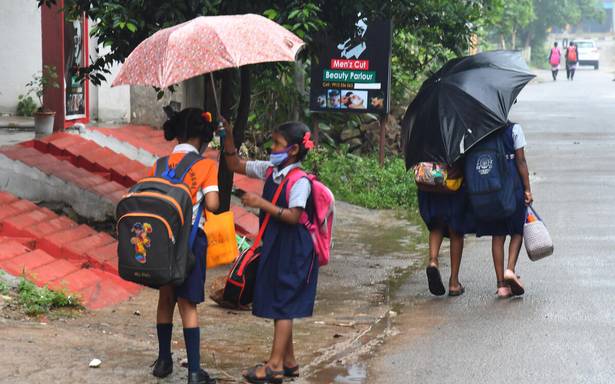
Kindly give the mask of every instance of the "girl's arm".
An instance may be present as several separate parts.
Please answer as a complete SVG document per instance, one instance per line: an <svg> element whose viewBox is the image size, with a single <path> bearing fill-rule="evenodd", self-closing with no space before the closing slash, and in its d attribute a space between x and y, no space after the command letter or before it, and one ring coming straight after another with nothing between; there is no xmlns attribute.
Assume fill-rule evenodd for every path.
<svg viewBox="0 0 615 384"><path fill-rule="evenodd" d="M522 180L524 188L524 192L525 202L528 205L533 202L533 197L531 191L529 176L529 172L525 156L524 148L520 148L515 151L515 157L517 168Z"/></svg>
<svg viewBox="0 0 615 384"><path fill-rule="evenodd" d="M234 141L233 132L231 124L226 121L223 117L220 117L221 122L222 122L225 129L226 133L224 140L224 150L222 154L230 171L234 173L246 174L246 165L247 161L242 159L238 156Z"/></svg>
<svg viewBox="0 0 615 384"><path fill-rule="evenodd" d="M205 206L208 211L213 212L217 212L219 208L219 193L217 192L208 192L205 196Z"/></svg>
<svg viewBox="0 0 615 384"><path fill-rule="evenodd" d="M241 199L243 204L250 207L260 209L269 214L274 218L288 224L298 224L302 213L303 209L298 207L292 208L283 208L273 204L255 193L245 193Z"/></svg>

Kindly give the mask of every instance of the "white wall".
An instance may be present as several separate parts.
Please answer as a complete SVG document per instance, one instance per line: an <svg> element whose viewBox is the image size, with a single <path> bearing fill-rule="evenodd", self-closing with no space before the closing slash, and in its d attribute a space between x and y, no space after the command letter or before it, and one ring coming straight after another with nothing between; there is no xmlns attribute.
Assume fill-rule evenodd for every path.
<svg viewBox="0 0 615 384"><path fill-rule="evenodd" d="M111 84L119 70L120 65L114 65L111 69L111 74L106 75L107 81L102 83L100 87L90 87L90 112L92 120L97 120L101 122L110 122L121 123L130 121L130 86L122 86L111 88ZM90 39L90 55L94 61L98 56L95 50L98 42L94 39ZM99 49L100 55L104 55L109 49L99 45ZM90 29L94 24L90 19Z"/></svg>
<svg viewBox="0 0 615 384"><path fill-rule="evenodd" d="M25 84L30 81L34 73L42 69L41 16L34 0L0 0L0 113L6 113L15 114L18 96L25 93ZM128 122L130 118L130 90L127 86L111 88L110 84L117 72L118 67L113 67L107 83L103 83L100 87L90 87L90 113L92 121L99 120L103 122ZM90 54L94 59L98 56L95 51L96 41L92 40L90 44ZM90 27L94 24L90 21ZM100 47L102 53L104 48Z"/></svg>
<svg viewBox="0 0 615 384"><path fill-rule="evenodd" d="M41 17L35 1L23 0L0 0L0 113L15 113L18 95L25 93L25 84L30 81L34 73L41 70L42 65L41 28Z"/></svg>

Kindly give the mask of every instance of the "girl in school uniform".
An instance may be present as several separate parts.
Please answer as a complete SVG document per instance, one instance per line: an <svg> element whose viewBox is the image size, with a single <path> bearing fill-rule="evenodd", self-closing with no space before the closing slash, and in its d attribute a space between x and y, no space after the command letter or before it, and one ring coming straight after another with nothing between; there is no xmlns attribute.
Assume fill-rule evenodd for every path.
<svg viewBox="0 0 615 384"><path fill-rule="evenodd" d="M510 122L498 134L503 135L509 170L508 174L515 179L516 210L511 216L494 221L489 222L477 220L476 227L477 236L492 236L492 254L497 280L497 294L501 299L524 294L524 288L515 271L516 264L523 240L523 229L526 218L527 208L533 201L529 178L529 173L524 151L526 141L521 125ZM507 235L511 237L508 249L508 261L506 271L504 267L504 248Z"/></svg>
<svg viewBox="0 0 615 384"><path fill-rule="evenodd" d="M468 205L463 185L458 191L451 193L441 193L418 190L418 198L420 214L429 231L429 263L426 269L429 291L434 295L443 296L446 292L439 270L439 253L444 237L450 238L450 250L451 270L449 282L449 296L460 296L465 292L465 288L459 281L459 273L464 243L464 234L468 232ZM461 177L462 173L461 168L457 163L449 172L449 178Z"/></svg>
<svg viewBox="0 0 615 384"><path fill-rule="evenodd" d="M176 287L171 285L160 287L157 311L157 333L159 345L159 353L153 369L153 375L160 378L170 375L173 370L173 362L171 352L171 344L174 312L176 303L181 315L188 362L188 384L212 384L216 381L209 377L208 373L200 368L200 331L196 306L204 301L204 289L206 270L206 259L207 239L203 229L204 219L201 218L198 233L192 249L196 259L196 264L182 285ZM177 166L184 156L190 152L202 154L213 137L214 127L211 114L196 108L188 108L176 113L170 107L165 107L168 119L163 125L165 137L168 141L177 140L178 142L169 157L168 163L170 168ZM184 182L190 189L194 206L193 223L199 206L204 200L204 208L210 211L217 211L219 204L217 173L217 164L213 160L203 159L196 162L185 176ZM154 175L155 168L149 174Z"/></svg>
<svg viewBox="0 0 615 384"><path fill-rule="evenodd" d="M301 162L314 144L310 139L310 130L305 124L298 122L288 122L276 127L272 133L272 152L269 161L246 161L239 158L236 153L232 129L226 122L225 157L229 170L266 181L262 196L246 192L242 197L242 203L247 206L260 209L261 224L266 213L272 217L263 235L261 257L257 273L253 303L253 314L259 317L274 320L274 337L270 357L266 363L257 365L243 373L245 379L251 383L282 383L285 377L297 377L299 368L294 354L293 339L293 319L312 316L315 299L319 264L309 232L299 221L302 211L311 209L311 184L307 178L299 179L287 195L285 184L275 205L271 202L276 191L287 175L294 170L301 167Z"/></svg>

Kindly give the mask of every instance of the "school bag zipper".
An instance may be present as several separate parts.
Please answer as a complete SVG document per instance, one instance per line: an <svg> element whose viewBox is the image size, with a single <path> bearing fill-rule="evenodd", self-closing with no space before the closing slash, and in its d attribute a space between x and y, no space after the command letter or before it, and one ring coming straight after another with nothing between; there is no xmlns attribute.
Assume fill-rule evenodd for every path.
<svg viewBox="0 0 615 384"><path fill-rule="evenodd" d="M168 203L174 207L178 213L183 227L184 223L184 216L181 208L177 201L164 194L153 192L133 192L126 194L123 198L137 197L142 196L155 198L160 199Z"/></svg>

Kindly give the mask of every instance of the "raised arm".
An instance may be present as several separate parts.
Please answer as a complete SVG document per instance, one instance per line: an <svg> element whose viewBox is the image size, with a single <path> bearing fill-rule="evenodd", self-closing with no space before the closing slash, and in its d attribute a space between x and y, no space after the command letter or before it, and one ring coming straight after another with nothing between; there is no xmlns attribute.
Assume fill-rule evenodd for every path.
<svg viewBox="0 0 615 384"><path fill-rule="evenodd" d="M227 165L230 171L234 173L246 174L246 165L247 161L240 158L237 151L234 141L233 133L233 129L230 123L223 118L221 116L220 119L223 124L226 134L224 140L224 148L223 155Z"/></svg>

